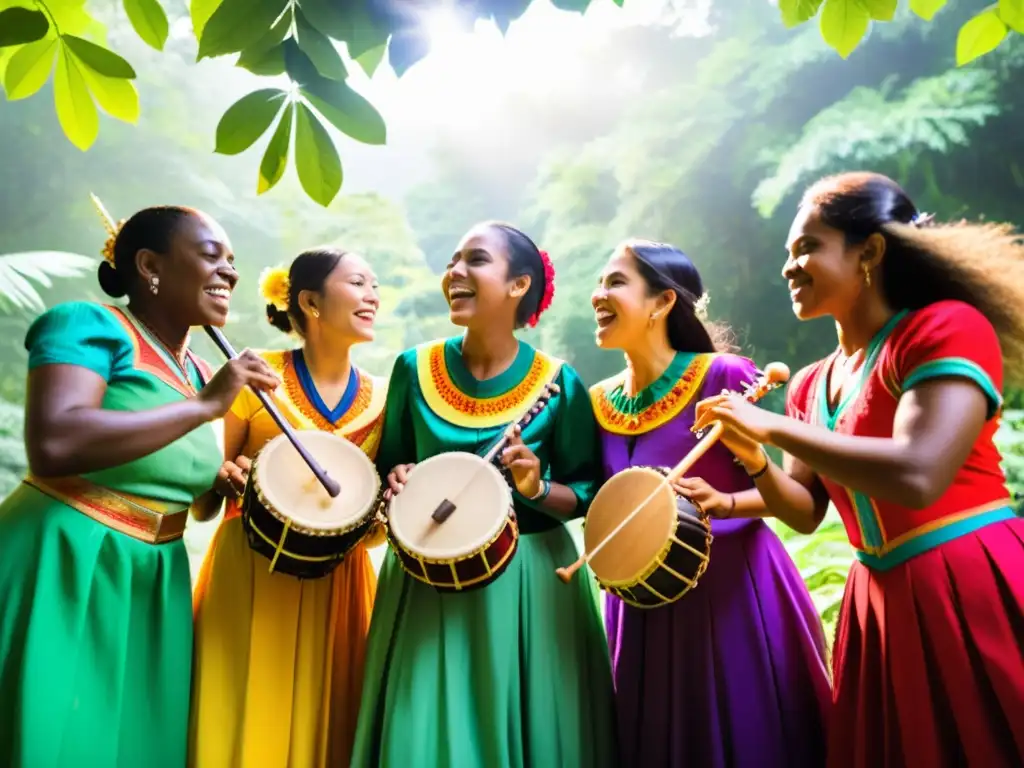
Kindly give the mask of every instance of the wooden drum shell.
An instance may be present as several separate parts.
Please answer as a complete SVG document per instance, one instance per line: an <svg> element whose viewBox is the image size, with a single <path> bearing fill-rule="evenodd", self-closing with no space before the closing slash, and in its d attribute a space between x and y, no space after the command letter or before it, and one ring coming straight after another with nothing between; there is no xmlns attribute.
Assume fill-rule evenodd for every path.
<svg viewBox="0 0 1024 768"><path fill-rule="evenodd" d="M284 573L300 579L315 579L330 575L350 552L369 534L377 519L376 514L380 504L380 481L371 461L354 445L346 441L345 451L362 464L360 468L364 475L371 475L376 485L371 503L358 505L365 508L351 521L328 528L313 528L299 524L284 511L277 510L260 485L259 463L273 460L273 454L266 449L286 438L282 434L267 444L254 459L241 502L242 520L250 548L270 561L272 571ZM346 477L334 467L327 469L341 484L343 495L346 491ZM327 433L310 431L298 433L300 441L308 434L322 435L336 442L345 439ZM286 448L294 451L290 444Z"/></svg>
<svg viewBox="0 0 1024 768"><path fill-rule="evenodd" d="M678 600L695 587L707 568L713 539L709 516L663 483L668 468L633 467L615 475L601 489L592 504L584 525L585 546L589 552L617 525L653 493L654 497L640 514L590 560L590 565L601 587L636 608L653 608L668 605Z"/></svg>
<svg viewBox="0 0 1024 768"><path fill-rule="evenodd" d="M403 569L413 578L443 593L472 591L487 586L504 572L518 549L519 530L512 514L512 498L506 482L497 469L476 456L459 452L450 452L435 456L417 464L410 472L402 493L392 499L388 514L387 538ZM496 528L481 543L466 546L462 552L445 555L432 555L404 541L396 532L394 522L396 515L415 513L420 519L429 516L436 507L441 494L433 494L427 499L413 501L414 494L421 491L425 485L458 489L458 483L443 480L459 473L459 462L469 462L468 474L479 472L476 480L490 483L495 493L490 494L493 510L487 509L489 516L501 515ZM458 530L460 516L484 512L471 504L459 506L449 518L438 525L451 526Z"/></svg>

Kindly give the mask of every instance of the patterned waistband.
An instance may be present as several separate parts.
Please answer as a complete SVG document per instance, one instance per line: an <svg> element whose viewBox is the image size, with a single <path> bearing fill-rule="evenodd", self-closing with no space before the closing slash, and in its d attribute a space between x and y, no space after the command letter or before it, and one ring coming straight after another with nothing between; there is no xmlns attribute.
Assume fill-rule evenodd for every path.
<svg viewBox="0 0 1024 768"><path fill-rule="evenodd" d="M925 524L896 538L877 551L854 550L858 560L874 570L885 571L903 563L911 558L965 535L972 533L988 525L1016 518L1016 512L1007 504L1008 499L995 502L945 517Z"/></svg>
<svg viewBox="0 0 1024 768"><path fill-rule="evenodd" d="M141 541L152 544L160 544L180 539L183 535L188 517L189 508L105 488L80 477L54 478L43 479L30 475L24 479L24 483L112 529Z"/></svg>

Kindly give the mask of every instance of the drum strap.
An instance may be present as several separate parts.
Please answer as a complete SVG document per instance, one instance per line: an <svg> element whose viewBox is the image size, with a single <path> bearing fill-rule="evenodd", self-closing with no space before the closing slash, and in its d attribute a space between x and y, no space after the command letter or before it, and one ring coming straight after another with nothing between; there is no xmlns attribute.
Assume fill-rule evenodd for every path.
<svg viewBox="0 0 1024 768"><path fill-rule="evenodd" d="M50 497L76 510L107 527L141 541L152 544L160 544L180 539L183 535L187 521L189 508L182 505L141 497L99 486L84 478L78 476L41 479L29 473L23 482Z"/></svg>

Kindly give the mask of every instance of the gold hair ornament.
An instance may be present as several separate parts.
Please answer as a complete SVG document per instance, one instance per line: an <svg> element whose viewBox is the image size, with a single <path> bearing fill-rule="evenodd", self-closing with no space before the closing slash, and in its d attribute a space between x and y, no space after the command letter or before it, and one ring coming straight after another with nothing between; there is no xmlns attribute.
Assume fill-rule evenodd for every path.
<svg viewBox="0 0 1024 768"><path fill-rule="evenodd" d="M278 311L287 312L289 307L289 290L290 286L288 270L280 266L265 269L261 274L259 280L259 288L260 294L267 303L273 305Z"/></svg>
<svg viewBox="0 0 1024 768"><path fill-rule="evenodd" d="M116 222L96 195L90 192L90 196L93 203L102 220L108 235L101 252L104 259L111 267L115 267L114 254L114 248L117 237L126 220L123 219Z"/></svg>

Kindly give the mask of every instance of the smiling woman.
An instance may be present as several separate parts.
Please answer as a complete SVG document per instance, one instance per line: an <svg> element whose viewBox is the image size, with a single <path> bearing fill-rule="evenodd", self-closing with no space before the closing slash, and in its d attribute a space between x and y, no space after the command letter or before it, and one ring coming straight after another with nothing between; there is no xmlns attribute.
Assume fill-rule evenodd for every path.
<svg viewBox="0 0 1024 768"><path fill-rule="evenodd" d="M192 653L189 565L182 537L189 508L209 496L221 462L213 427L245 385L271 390L280 382L264 362L246 352L215 374L187 348L190 326L224 324L230 293L237 280L230 245L220 226L207 216L191 209L163 207L141 210L110 235L98 277L108 294L130 298L126 309L78 301L54 307L33 322L26 339L29 361L25 432L31 473L0 507L0 672L0 764L17 768L57 768L80 765L146 765L169 768L184 764Z"/></svg>
<svg viewBox="0 0 1024 768"><path fill-rule="evenodd" d="M241 393L224 420L224 470L219 489L227 500L226 512L204 560L195 589L196 652L189 754L189 765L241 768L257 763L278 768L317 768L348 765L363 679L363 661L376 580L366 548L382 543L382 531L373 531L326 577L304 580L268 569L268 561L250 549L237 498L244 488L251 459L281 430L251 391ZM261 278L261 292L267 303L267 319L273 326L302 340L298 348L259 353L285 383L274 399L294 428L324 430L351 440L373 459L379 442L386 385L350 363L351 346L372 341L379 302L376 276L363 257L335 249L319 248L298 255L288 269L269 269Z"/></svg>

